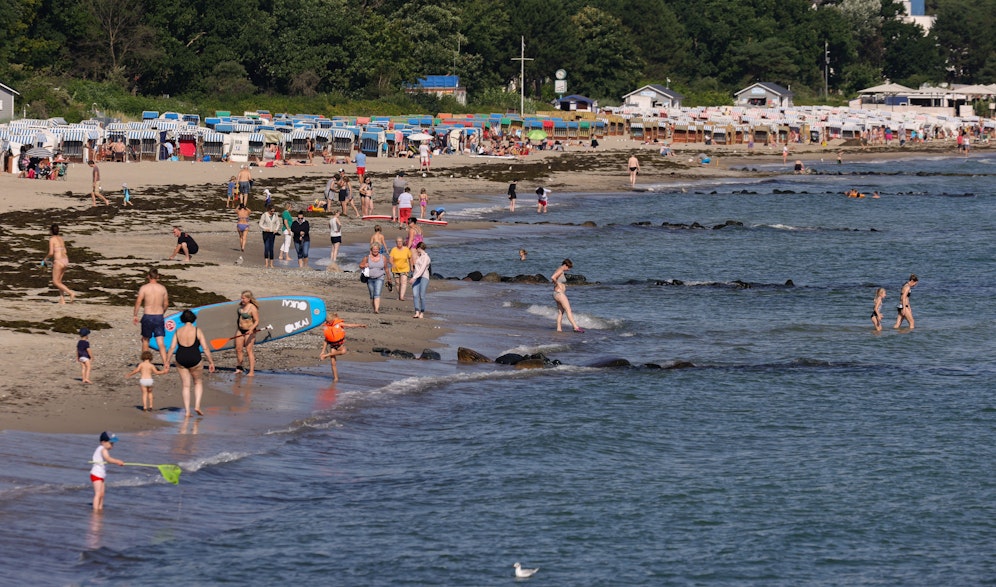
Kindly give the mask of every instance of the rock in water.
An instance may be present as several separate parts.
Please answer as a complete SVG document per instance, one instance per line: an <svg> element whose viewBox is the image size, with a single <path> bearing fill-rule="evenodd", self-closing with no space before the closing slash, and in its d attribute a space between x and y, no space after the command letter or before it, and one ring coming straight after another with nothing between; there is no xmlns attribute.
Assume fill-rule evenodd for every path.
<svg viewBox="0 0 996 587"><path fill-rule="evenodd" d="M457 356L458 362L463 363L488 363L492 362L490 359L474 350L463 347L458 347Z"/></svg>

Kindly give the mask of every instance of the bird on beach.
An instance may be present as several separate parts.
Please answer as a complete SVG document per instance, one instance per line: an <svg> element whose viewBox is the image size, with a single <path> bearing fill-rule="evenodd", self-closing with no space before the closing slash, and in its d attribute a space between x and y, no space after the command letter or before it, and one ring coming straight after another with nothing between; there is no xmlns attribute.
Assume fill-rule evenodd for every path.
<svg viewBox="0 0 996 587"><path fill-rule="evenodd" d="M532 569L528 569L522 568L520 563L516 562L514 565L516 578L529 578L537 572L539 568Z"/></svg>

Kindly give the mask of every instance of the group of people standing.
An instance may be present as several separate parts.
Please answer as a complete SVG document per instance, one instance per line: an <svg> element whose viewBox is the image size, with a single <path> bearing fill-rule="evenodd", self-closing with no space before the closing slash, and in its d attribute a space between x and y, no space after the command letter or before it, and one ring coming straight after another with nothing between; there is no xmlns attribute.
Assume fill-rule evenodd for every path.
<svg viewBox="0 0 996 587"><path fill-rule="evenodd" d="M399 301L404 301L406 292L410 283L413 298L414 312L413 318L424 318L426 295L430 278L431 258L426 250L423 234L417 218L409 218L407 222L408 232L406 237L395 237L396 246L388 251L382 227L376 224L370 240L369 254L362 259L359 265L364 276L374 313L380 312L382 290L385 284L390 291L397 289Z"/></svg>
<svg viewBox="0 0 996 587"><path fill-rule="evenodd" d="M143 393L143 408L149 411L153 408L152 375L167 374L174 359L181 379L183 400L186 418L192 416L190 405L190 393L192 387L194 392L194 413L202 417L201 402L203 391L203 358L207 359L209 373L216 370L210 346L202 330L195 325L197 315L191 310L185 310L180 317L182 326L176 330L169 346L165 346L165 313L169 306L168 290L159 281L159 271L153 267L147 274L147 282L139 289L134 306L133 322L141 327L142 351L142 361L137 368L127 375L141 374L140 383ZM244 373L244 357L248 356L249 369L247 375L255 375L255 362L254 344L260 321L258 303L252 293L247 290L242 293L237 309L235 334L230 340L234 341L237 360L236 373ZM154 338L163 363L163 371L158 371L152 364L151 342Z"/></svg>

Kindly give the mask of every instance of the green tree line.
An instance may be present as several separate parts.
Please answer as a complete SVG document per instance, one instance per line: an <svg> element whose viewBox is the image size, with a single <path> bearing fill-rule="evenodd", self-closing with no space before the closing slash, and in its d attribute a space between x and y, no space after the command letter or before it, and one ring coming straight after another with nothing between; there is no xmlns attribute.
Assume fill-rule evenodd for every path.
<svg viewBox="0 0 996 587"><path fill-rule="evenodd" d="M14 87L44 78L48 87L79 88L72 80L108 85L132 96L182 96L193 102L264 95L307 98L326 97L326 103L403 100L403 86L429 74L456 74L476 104L502 104L504 91L518 83L520 39L525 38L525 93L538 101L553 98L553 72L562 68L568 71L568 90L612 104L644 83L666 83L688 97L686 103L729 102L732 92L754 81L772 81L792 88L799 101L841 100L886 78L914 86L923 82L996 83L996 0L932 0L927 4L937 20L929 34L896 18L901 5L889 0L387 0L0 0L0 81ZM823 96L825 82L831 96Z"/></svg>

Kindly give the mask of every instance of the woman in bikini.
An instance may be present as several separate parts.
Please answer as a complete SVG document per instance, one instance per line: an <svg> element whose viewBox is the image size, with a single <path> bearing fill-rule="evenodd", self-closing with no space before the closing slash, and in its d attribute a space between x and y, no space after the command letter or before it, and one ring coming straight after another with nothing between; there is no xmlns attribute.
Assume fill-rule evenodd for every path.
<svg viewBox="0 0 996 587"><path fill-rule="evenodd" d="M373 197L372 182L370 177L366 176L361 184L359 188L359 192L361 200L361 214L364 216L373 214Z"/></svg>
<svg viewBox="0 0 996 587"><path fill-rule="evenodd" d="M584 330L578 326L573 315L570 303L566 295L566 285L567 281L564 274L573 267L571 259L564 259L561 265L555 273L550 278L554 285L554 299L557 305L557 315L556 324L558 333L562 331L562 321L565 314L574 331L582 334Z"/></svg>
<svg viewBox="0 0 996 587"><path fill-rule="evenodd" d="M237 209L237 228L240 244L240 250L244 252L248 235L249 223L249 219L252 211L244 204L240 203Z"/></svg>
<svg viewBox="0 0 996 587"><path fill-rule="evenodd" d="M242 291L240 303L237 309L237 332L234 337L237 360L236 374L244 372L243 363L243 354L248 354L249 366L248 376L254 376L255 361L254 344L259 325L258 304L250 290Z"/></svg>
<svg viewBox="0 0 996 587"><path fill-rule="evenodd" d="M406 241L406 246L407 246L414 251L418 244L424 240L422 229L418 224L418 219L411 217L408 221L408 231Z"/></svg>
<svg viewBox="0 0 996 587"><path fill-rule="evenodd" d="M43 267L49 259L52 259L52 280L53 284L60 292L60 304L65 304L65 295L68 294L72 303L75 299L75 293L65 286L62 281L69 264L66 246L64 240L60 235L60 230L58 224L52 224L50 230L49 249L48 253L42 262Z"/></svg>
<svg viewBox="0 0 996 587"><path fill-rule="evenodd" d="M911 274L908 281L902 286L900 294L900 300L897 306L897 317L893 329L899 329L904 319L908 322L910 330L914 329L914 320L910 304L911 289L918 284L918 278L916 274Z"/></svg>
<svg viewBox="0 0 996 587"><path fill-rule="evenodd" d="M203 392L203 370L201 348L207 357L209 366L208 370L213 373L215 369L209 346L205 340L203 332L194 325L197 316L189 309L183 312L181 316L182 327L177 330L168 351L166 362L167 368L174 353L182 384L182 395L185 411L185 417L191 417L190 404L190 387L193 380L195 397L195 411L197 415L204 416L200 405Z"/></svg>

